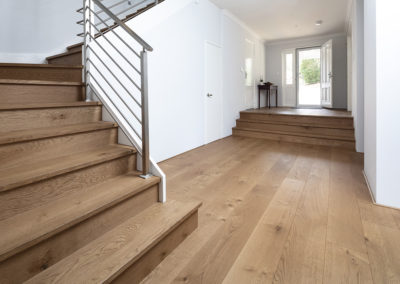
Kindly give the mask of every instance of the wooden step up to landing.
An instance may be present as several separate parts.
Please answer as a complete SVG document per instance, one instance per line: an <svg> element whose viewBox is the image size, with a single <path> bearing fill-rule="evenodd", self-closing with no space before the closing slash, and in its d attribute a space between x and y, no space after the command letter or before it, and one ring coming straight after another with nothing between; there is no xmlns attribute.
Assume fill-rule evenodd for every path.
<svg viewBox="0 0 400 284"><path fill-rule="evenodd" d="M236 125L233 129L233 135L236 136L250 137L288 142L302 143L315 145L339 147L354 150L355 148L355 140L353 124L353 118L345 113L336 116L334 111L330 116L328 111L323 115L312 115L298 114L294 109L292 115L289 110L285 110L281 114L279 108L276 110L254 110L244 111L240 113L240 119L237 120Z"/></svg>
<svg viewBox="0 0 400 284"><path fill-rule="evenodd" d="M185 238L197 227L197 213L200 203L183 203L175 201L170 201L165 204L155 204L92 242L25 283L97 283L124 282L127 278L130 283L138 283Z"/></svg>
<svg viewBox="0 0 400 284"><path fill-rule="evenodd" d="M67 52L48 57L46 59L49 64L54 65L77 65L82 64L82 50L76 49L72 49L74 50L68 50Z"/></svg>

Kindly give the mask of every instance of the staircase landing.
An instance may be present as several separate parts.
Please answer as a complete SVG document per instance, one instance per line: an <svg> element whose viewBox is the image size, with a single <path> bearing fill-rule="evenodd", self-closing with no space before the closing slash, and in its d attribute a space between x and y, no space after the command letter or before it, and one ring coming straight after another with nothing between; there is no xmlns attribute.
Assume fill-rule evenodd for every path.
<svg viewBox="0 0 400 284"><path fill-rule="evenodd" d="M263 108L261 109L254 109L242 111L236 125L233 129L233 135L238 136L290 142L316 145L333 146L355 150L354 125L353 118L350 112L342 110L316 109L273 108L271 109Z"/></svg>

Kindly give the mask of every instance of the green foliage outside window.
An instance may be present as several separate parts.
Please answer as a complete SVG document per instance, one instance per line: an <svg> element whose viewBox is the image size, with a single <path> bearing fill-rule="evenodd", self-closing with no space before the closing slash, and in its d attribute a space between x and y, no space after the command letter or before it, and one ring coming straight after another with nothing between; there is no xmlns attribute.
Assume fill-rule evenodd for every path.
<svg viewBox="0 0 400 284"><path fill-rule="evenodd" d="M302 70L300 70L302 77L307 85L315 84L320 82L320 60L318 59L304 59L301 64L300 69Z"/></svg>

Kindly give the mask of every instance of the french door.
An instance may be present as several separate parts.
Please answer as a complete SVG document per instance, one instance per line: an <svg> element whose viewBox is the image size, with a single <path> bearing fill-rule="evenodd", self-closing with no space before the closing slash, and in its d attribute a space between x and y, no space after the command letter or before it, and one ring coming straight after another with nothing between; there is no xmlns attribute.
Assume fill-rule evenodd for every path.
<svg viewBox="0 0 400 284"><path fill-rule="evenodd" d="M332 88L333 84L332 83L333 79L332 66L332 39L323 45L321 49L321 106L328 108L332 108Z"/></svg>

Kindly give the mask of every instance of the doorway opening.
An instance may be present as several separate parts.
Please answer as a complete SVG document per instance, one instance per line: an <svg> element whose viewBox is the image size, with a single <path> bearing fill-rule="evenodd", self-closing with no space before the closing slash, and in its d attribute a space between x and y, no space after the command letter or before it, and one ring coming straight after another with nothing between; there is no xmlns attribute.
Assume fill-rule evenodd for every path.
<svg viewBox="0 0 400 284"><path fill-rule="evenodd" d="M297 49L297 107L306 108L321 108L321 47L311 47L313 48Z"/></svg>

